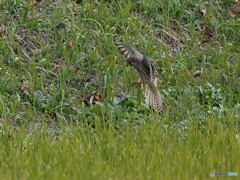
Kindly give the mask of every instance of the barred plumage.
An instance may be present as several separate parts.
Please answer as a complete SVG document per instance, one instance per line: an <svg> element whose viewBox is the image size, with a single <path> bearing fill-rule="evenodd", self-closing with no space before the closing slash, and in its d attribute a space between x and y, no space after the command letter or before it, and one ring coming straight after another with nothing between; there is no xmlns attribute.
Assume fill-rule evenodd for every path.
<svg viewBox="0 0 240 180"><path fill-rule="evenodd" d="M140 82L136 82L139 84L143 84L145 88L144 95L145 101L155 110L160 113L163 111L163 99L160 93L157 88L158 75L157 68L155 61L149 58L144 54L142 54L135 49L128 45L126 45L119 41L115 41L115 43L122 54L126 57L128 64L134 67L137 71L140 77Z"/></svg>

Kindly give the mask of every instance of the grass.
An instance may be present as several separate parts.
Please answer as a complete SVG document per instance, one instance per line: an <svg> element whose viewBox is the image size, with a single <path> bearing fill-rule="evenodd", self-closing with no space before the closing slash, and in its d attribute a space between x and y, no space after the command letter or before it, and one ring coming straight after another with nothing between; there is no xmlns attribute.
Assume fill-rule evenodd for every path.
<svg viewBox="0 0 240 180"><path fill-rule="evenodd" d="M0 130L0 179L64 179L68 178L77 179L186 179L205 179L210 177L210 172L239 172L240 146L238 138L240 113L240 73L239 52L239 15L232 19L225 17L233 1L218 2L212 1L123 1L85 1L77 4L72 1L45 1L43 5L31 5L27 2L18 0L12 1L0 1ZM126 66L125 60L120 54L112 41L115 36L124 42L135 46L155 59L159 67L159 88L164 97L166 105L165 112L160 116L153 112L143 101L142 90L129 86L139 78L134 69ZM179 31L174 34L185 43L179 52L172 53L173 44L161 34L161 29L172 32L171 18L178 22ZM103 102L88 106L81 102L85 95L100 92L99 97ZM207 43L199 44L203 39L202 31L206 26L210 27L216 36ZM206 9L207 13L205 18L198 16L199 9ZM202 76L194 77L195 70L202 70ZM162 38L165 43L159 43Z"/></svg>
<svg viewBox="0 0 240 180"><path fill-rule="evenodd" d="M201 179L209 177L209 172L213 170L218 171L224 169L224 171L238 171L239 156L238 152L239 146L236 142L234 132L236 130L233 125L227 129L222 127L221 123L216 123L214 116L207 119L209 123L205 130L200 131L194 124L190 127L188 132L183 132L177 131L172 127L165 129L157 122L153 122L150 124L143 124L137 129L133 128L130 123L123 132L117 132L113 126L101 128L97 126L95 131L88 130L84 130L80 127L71 127L73 135L72 137L66 132L56 137L50 137L47 133L43 132L37 135L24 132L19 132L17 137L2 136L1 143L5 145L1 150L2 178L17 178L21 177L26 178L55 178L71 178L76 179L80 177L83 179L89 179L98 178L102 179L111 178L123 178L132 179L137 177L140 179L151 178L177 179L182 177L191 179L194 178Z"/></svg>

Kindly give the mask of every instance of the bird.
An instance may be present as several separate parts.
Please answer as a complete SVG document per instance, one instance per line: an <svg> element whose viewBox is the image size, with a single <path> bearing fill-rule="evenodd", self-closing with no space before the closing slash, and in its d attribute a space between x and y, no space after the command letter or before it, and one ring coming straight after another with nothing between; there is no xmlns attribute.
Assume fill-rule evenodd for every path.
<svg viewBox="0 0 240 180"><path fill-rule="evenodd" d="M133 83L133 85L143 85L144 87L144 94L145 102L151 106L156 112L160 114L163 112L164 104L163 98L157 87L159 76L157 69L157 65L155 61L147 56L146 53L141 53L137 50L129 45L125 44L122 43L122 41L116 40L114 40L116 45L118 48L121 54L125 56L127 63L128 64L134 68L135 68L138 73L140 77L140 81L138 82Z"/></svg>

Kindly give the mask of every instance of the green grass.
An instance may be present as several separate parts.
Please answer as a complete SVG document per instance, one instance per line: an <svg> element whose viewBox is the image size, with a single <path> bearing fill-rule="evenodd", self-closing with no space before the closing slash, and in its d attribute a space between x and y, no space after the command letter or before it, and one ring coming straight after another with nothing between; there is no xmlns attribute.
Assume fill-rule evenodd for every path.
<svg viewBox="0 0 240 180"><path fill-rule="evenodd" d="M233 1L225 1L218 4L213 1L120 1L85 1L77 4L72 1L46 1L41 6L30 6L27 2L19 0L0 1L0 160L0 179L80 179L205 179L210 177L210 172L239 172L240 157L239 144L240 103L239 16L229 20L226 15ZM113 41L116 36L124 42L135 46L156 60L159 67L159 90L163 94L166 106L164 113L160 116L152 111L143 101L142 90L129 86L139 78L132 67L126 67L126 61L119 53ZM174 19L178 22L180 30L176 36L183 40L185 46L178 52L172 54L171 41L165 45L158 42L161 37L161 28L172 33L170 19ZM83 96L99 91L103 98L103 103L87 107L81 101ZM203 38L201 33L205 26L211 27L217 39L198 47ZM206 17L202 18L198 15L199 8L204 8L208 11ZM201 69L203 73L201 77L194 77L194 72ZM69 40L73 40L73 46L68 47ZM118 94L125 94L119 98Z"/></svg>
<svg viewBox="0 0 240 180"><path fill-rule="evenodd" d="M235 135L236 129L232 123L228 128L223 128L221 124L216 122L214 116L207 119L208 123L205 129L199 130L193 122L187 131L176 131L174 127L163 128L161 124L155 121L147 124L141 124L141 127L135 128L129 123L118 132L113 126L99 127L101 122L97 117L99 123L94 130L85 130L80 127L71 127L73 136L71 137L68 132L64 132L57 136L50 136L45 131L38 134L26 134L26 132L20 131L13 136L5 134L1 139L2 148L0 161L1 163L2 178L10 177L15 178L43 178L52 179L75 178L90 179L123 178L132 179L137 177L140 179L175 179L186 178L191 179L195 178L200 179L205 179L209 177L210 171L239 171L239 144L236 143Z"/></svg>

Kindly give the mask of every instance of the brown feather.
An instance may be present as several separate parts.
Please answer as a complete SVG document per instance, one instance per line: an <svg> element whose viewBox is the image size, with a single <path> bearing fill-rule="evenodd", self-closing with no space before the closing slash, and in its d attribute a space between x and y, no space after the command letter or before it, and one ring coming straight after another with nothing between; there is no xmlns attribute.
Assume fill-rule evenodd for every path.
<svg viewBox="0 0 240 180"><path fill-rule="evenodd" d="M120 51L126 58L128 63L136 69L141 79L141 83L146 85L145 86L144 97L146 102L156 111L160 114L163 110L163 99L160 93L157 88L158 75L157 68L155 61L147 57L146 55L139 52L135 49L128 45L126 45L119 41L115 41L115 43Z"/></svg>

